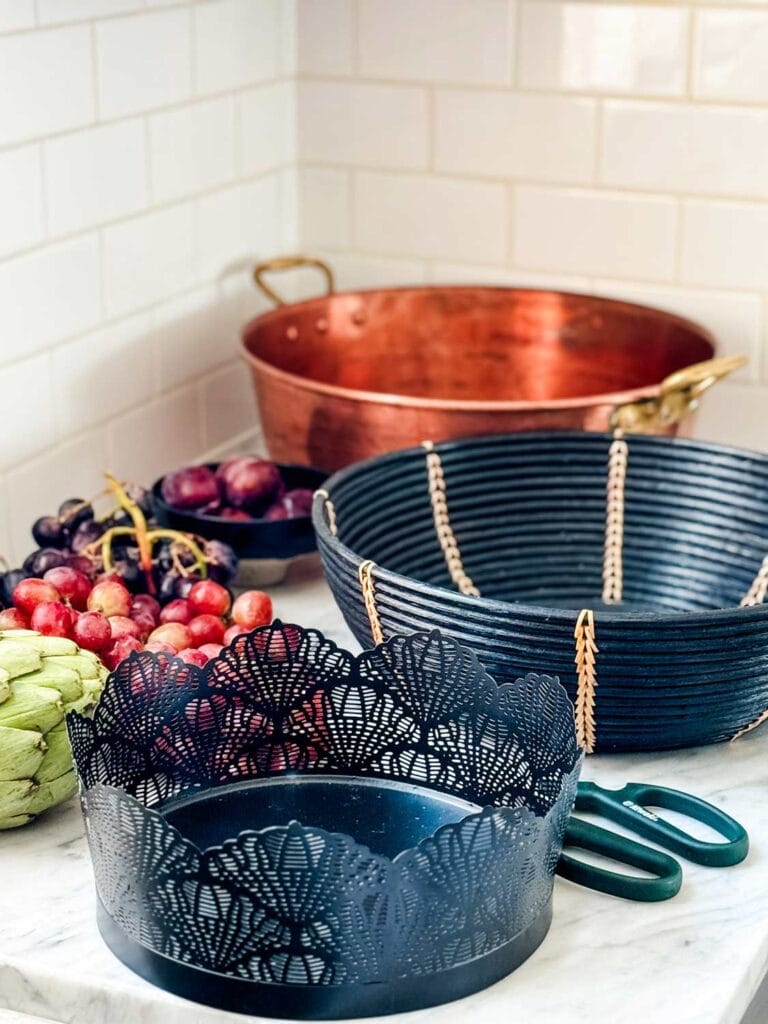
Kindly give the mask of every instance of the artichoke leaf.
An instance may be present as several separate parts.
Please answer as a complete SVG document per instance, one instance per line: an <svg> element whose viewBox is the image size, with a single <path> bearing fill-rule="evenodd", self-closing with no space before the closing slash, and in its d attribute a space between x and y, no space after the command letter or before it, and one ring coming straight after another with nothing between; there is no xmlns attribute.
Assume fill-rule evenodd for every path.
<svg viewBox="0 0 768 1024"><path fill-rule="evenodd" d="M52 663L53 659L48 658L43 661L43 666L40 670L31 673L24 677L24 682L51 688L57 691L66 704L79 699L84 693L84 684L75 668L65 668L58 664Z"/></svg>
<svg viewBox="0 0 768 1024"><path fill-rule="evenodd" d="M40 767L35 774L35 780L40 784L52 782L72 770L73 766L71 750L64 720L46 735L45 740L47 748Z"/></svg>
<svg viewBox="0 0 768 1024"><path fill-rule="evenodd" d="M33 730L0 727L0 780L7 781L30 779L36 775L42 763L47 748L47 744L41 733Z"/></svg>
<svg viewBox="0 0 768 1024"><path fill-rule="evenodd" d="M58 692L50 688L27 683L23 679L14 681L12 694L0 707L0 725L12 728L35 730L45 735L64 719L64 707Z"/></svg>

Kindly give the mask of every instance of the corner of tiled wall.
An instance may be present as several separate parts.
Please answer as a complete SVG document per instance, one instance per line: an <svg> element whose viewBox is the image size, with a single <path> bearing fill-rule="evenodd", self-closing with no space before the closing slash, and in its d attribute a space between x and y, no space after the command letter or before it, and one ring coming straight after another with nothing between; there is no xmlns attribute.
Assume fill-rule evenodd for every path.
<svg viewBox="0 0 768 1024"><path fill-rule="evenodd" d="M0 448L0 553L20 559L30 548L29 523L68 496L95 494L105 467L148 484L170 466L239 444L259 445L258 422L247 370L235 346L241 323L261 307L247 274L253 261L297 245L294 90L296 32L293 0L0 0L0 390L6 427Z"/></svg>

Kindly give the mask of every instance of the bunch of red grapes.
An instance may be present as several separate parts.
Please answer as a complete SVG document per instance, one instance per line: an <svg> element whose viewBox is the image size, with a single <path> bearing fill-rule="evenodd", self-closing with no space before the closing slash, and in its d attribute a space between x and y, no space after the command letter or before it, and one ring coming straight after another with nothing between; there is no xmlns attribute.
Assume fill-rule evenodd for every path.
<svg viewBox="0 0 768 1024"><path fill-rule="evenodd" d="M97 653L108 669L112 670L131 653L145 650L177 656L187 663L202 667L238 634L272 621L272 601L265 592L248 591L240 595L233 604L228 589L210 578L193 583L186 598L173 599L163 607L149 594L132 595L117 574L102 575L95 583L82 571L70 566L59 566L47 570L42 578L28 577L17 582L12 595L13 607L0 612L0 629L33 629L43 634L70 638L83 648Z"/></svg>

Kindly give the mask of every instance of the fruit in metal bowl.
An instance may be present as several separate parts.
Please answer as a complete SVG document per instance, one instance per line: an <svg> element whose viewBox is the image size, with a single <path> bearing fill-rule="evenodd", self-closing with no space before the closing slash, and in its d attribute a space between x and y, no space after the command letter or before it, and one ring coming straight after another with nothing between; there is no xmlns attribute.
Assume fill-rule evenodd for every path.
<svg viewBox="0 0 768 1024"><path fill-rule="evenodd" d="M306 517L311 513L313 490L303 487L287 488L278 466L271 461L254 456L238 456L222 462L214 472L209 466L191 466L176 471L163 478L160 490L164 501L172 508L181 511L192 511L233 521L245 521L256 519L272 521Z"/></svg>

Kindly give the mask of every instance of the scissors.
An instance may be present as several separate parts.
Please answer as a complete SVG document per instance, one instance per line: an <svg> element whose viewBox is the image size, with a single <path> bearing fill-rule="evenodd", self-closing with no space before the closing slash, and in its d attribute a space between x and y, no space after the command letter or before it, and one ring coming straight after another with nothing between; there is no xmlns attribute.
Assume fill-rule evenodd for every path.
<svg viewBox="0 0 768 1024"><path fill-rule="evenodd" d="M606 789L592 782L579 782L574 810L596 814L648 839L689 861L711 867L732 866L744 860L749 848L748 834L740 824L720 809L701 799L678 790L650 784L629 783L619 790ZM671 898L679 892L682 882L682 867L674 857L572 815L565 834L564 847L576 847L649 872L654 877L642 877L624 874L588 864L565 852L560 857L556 872L563 877L598 891L636 901L658 901ZM723 836L724 842L710 842L695 838L651 811L649 807L661 808L680 813L712 828Z"/></svg>

